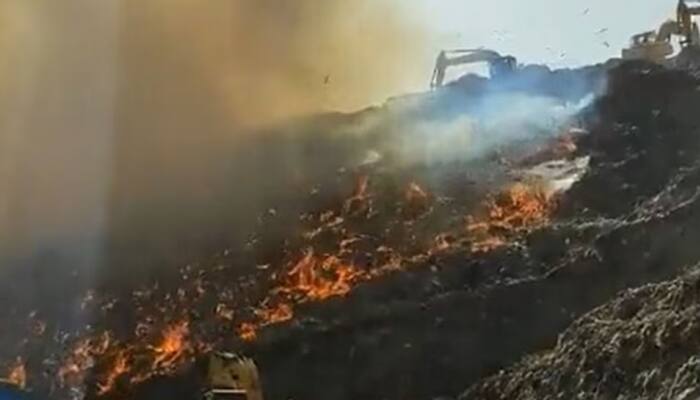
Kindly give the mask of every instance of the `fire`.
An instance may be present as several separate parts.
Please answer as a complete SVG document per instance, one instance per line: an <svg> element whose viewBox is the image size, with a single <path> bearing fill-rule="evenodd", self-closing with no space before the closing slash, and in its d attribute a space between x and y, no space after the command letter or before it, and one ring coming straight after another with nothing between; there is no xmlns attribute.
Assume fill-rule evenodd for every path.
<svg viewBox="0 0 700 400"><path fill-rule="evenodd" d="M281 303L276 306L271 308L266 308L260 309L255 312L258 317L267 325L284 322L293 318L293 310L291 305L285 303Z"/></svg>
<svg viewBox="0 0 700 400"><path fill-rule="evenodd" d="M492 250L508 243L507 236L541 227L549 221L549 217L553 209L553 201L543 191L536 187L518 183L511 186L486 203L487 211L486 216L482 219L468 218L467 231L473 237L472 250L476 252L482 252Z"/></svg>
<svg viewBox="0 0 700 400"><path fill-rule="evenodd" d="M442 210L445 205L438 193L432 194L415 182L409 183L397 197L392 185L389 207L371 208L379 204L381 184L373 182L370 194L370 177L361 174L350 198L329 210L318 210L302 215L300 219L309 230L300 234L299 241L285 241L285 254L291 254L276 261L265 259L265 268L258 268L252 279L229 285L229 280L222 287L209 272L188 267L181 273L181 285L167 289L156 283L151 287L140 288L131 293L134 312L133 325L119 333L74 333L69 336L75 341L60 358L61 362L57 376L60 388L80 391L86 388L86 376L95 377L95 387L87 388L100 395L129 389L120 385L134 385L160 374L170 374L222 343L222 339L207 336L209 331L221 332L221 329L198 329L178 311L193 308L204 318L208 317L244 341L257 340L260 329L291 320L298 313L300 305L348 295L357 285L415 266L424 265L429 258L458 248L480 253L506 246L516 235L548 223L553 207L551 199L534 185L518 184L511 186L483 202L483 210L468 219L467 230L458 219L459 228L444 233L445 225L425 219L426 224L413 222L432 213L450 211L450 216L464 215L462 209ZM91 291L83 298L82 307L110 316L120 299L103 298L99 293ZM10 375L11 380L26 384L24 365L18 363ZM38 336L43 335L47 325L41 321L33 331ZM257 297L259 287L270 289ZM370 223L356 216L374 217ZM248 293L244 285L249 285L256 290Z"/></svg>
<svg viewBox="0 0 700 400"><path fill-rule="evenodd" d="M277 291L300 297L302 301L315 300L324 300L330 297L346 295L350 290L352 283L361 278L363 274L351 265L345 263L335 256L316 257L312 249L308 249L305 254L287 274L286 282Z"/></svg>
<svg viewBox="0 0 700 400"><path fill-rule="evenodd" d="M246 341L254 341L257 337L257 331L258 327L254 323L247 322L240 324L238 331L238 336L242 339Z"/></svg>
<svg viewBox="0 0 700 400"><path fill-rule="evenodd" d="M102 382L97 384L98 392L97 390L98 395L103 395L113 390L116 384L118 378L126 374L130 371L129 362L126 351L123 350L118 352L112 365Z"/></svg>
<svg viewBox="0 0 700 400"><path fill-rule="evenodd" d="M8 382L21 388L25 388L27 381L27 376L25 364L22 358L18 357L13 365L10 369L7 375L7 380Z"/></svg>
<svg viewBox="0 0 700 400"><path fill-rule="evenodd" d="M509 227L513 229L528 228L539 226L547 222L552 208L551 200L543 191L536 187L528 186L521 184L515 184L508 189L493 205L489 214L491 221L498 221L505 227Z"/></svg>
<svg viewBox="0 0 700 400"><path fill-rule="evenodd" d="M239 325L237 333L240 338L247 341L251 341L257 339L257 332L260 328L292 319L294 315L294 306L312 301L321 301L336 296L342 296L350 292L354 284L359 281L372 278L370 274L362 272L352 265L344 262L338 257L333 255L325 256L316 256L313 249L308 248L303 255L289 270L280 281L278 286L273 289L270 296L263 301L261 306L255 310L256 322L245 322ZM271 307L270 303L277 304Z"/></svg>
<svg viewBox="0 0 700 400"><path fill-rule="evenodd" d="M191 346L187 338L189 331L189 321L182 321L166 328L161 341L159 345L152 347L152 350L155 355L153 366L155 370L169 370L176 366L185 354L190 350Z"/></svg>
<svg viewBox="0 0 700 400"><path fill-rule="evenodd" d="M89 337L78 341L69 355L64 361L58 372L58 380L62 387L74 387L82 384L89 369L93 367L95 363L95 359L105 354L109 348L111 343L111 337L109 333L105 333L95 337Z"/></svg>

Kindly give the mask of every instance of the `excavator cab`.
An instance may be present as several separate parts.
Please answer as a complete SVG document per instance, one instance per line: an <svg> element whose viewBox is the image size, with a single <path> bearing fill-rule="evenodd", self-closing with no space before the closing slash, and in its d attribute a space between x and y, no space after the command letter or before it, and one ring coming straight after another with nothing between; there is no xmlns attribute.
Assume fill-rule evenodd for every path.
<svg viewBox="0 0 700 400"><path fill-rule="evenodd" d="M693 21L693 17L700 14L700 6L689 6L685 0L679 0L677 8L677 23L679 27L680 33L682 36L681 43L684 47L691 46L700 46L700 35L697 24Z"/></svg>
<svg viewBox="0 0 700 400"><path fill-rule="evenodd" d="M210 355L208 361L205 388L203 395L203 400L263 400L262 390L257 367L251 359L231 353L219 352Z"/></svg>
<svg viewBox="0 0 700 400"><path fill-rule="evenodd" d="M517 61L515 57L509 56L505 56L500 58L495 59L489 63L489 72L492 79L495 79L512 74L516 70L517 66Z"/></svg>
<svg viewBox="0 0 700 400"><path fill-rule="evenodd" d="M630 42L630 46L622 50L622 58L626 60L645 60L657 63L663 63L666 58L675 52L670 42L670 37L662 39L655 31L649 31L632 36Z"/></svg>

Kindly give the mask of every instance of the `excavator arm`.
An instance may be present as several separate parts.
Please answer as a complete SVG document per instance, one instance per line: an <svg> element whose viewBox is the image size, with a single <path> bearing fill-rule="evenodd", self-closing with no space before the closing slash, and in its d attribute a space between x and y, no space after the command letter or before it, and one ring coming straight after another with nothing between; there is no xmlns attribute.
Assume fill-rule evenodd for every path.
<svg viewBox="0 0 700 400"><path fill-rule="evenodd" d="M502 57L499 54L493 51L485 50L481 50L447 59L447 61L445 65L446 67L451 66L474 63L481 62L491 62Z"/></svg>
<svg viewBox="0 0 700 400"><path fill-rule="evenodd" d="M431 88L436 88L442 86L447 68L452 66L483 62L488 63L492 75L506 72L515 68L517 62L513 57L507 56L505 57L494 51L490 50L474 49L465 49L463 50L441 51L437 58L431 81ZM455 57L449 55L455 54Z"/></svg>

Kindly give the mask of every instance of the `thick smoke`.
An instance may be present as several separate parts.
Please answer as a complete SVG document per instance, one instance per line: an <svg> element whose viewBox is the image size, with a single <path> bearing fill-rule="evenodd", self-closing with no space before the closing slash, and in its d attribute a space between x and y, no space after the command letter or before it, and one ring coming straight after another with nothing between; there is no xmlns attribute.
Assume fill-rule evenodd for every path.
<svg viewBox="0 0 700 400"><path fill-rule="evenodd" d="M424 73L423 34L405 19L390 1L239 0L202 2L198 0L112 0L96 2L85 0L8 0L0 3L0 100L2 116L0 142L0 253L34 250L48 243L77 242L80 253L100 253L107 240L134 235L134 243L181 229L191 223L190 232L202 229L217 220L219 213L249 203L252 210L264 191L260 182L274 179L275 169L265 167L265 151L255 161L240 137L249 127L324 109L353 109L401 91L406 81Z"/></svg>
<svg viewBox="0 0 700 400"><path fill-rule="evenodd" d="M498 93L485 95L474 109L455 118L426 120L403 127L395 145L386 150L397 152L399 160L405 164L433 164L454 161L466 161L484 156L509 143L526 140L537 140L546 141L558 135L573 123L573 117L592 102L594 96L588 96L575 103L564 103L552 97L522 93Z"/></svg>

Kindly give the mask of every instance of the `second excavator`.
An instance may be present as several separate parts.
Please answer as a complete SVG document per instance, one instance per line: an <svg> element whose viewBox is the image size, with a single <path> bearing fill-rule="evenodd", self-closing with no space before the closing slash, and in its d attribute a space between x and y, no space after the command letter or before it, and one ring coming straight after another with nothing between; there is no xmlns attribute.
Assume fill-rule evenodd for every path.
<svg viewBox="0 0 700 400"><path fill-rule="evenodd" d="M488 63L490 76L494 78L512 73L517 67L517 60L511 56L503 56L496 52L491 50L481 49L459 49L455 50L444 50L440 52L437 58L430 85L431 89L435 89L443 85L447 68L453 66L483 62Z"/></svg>
<svg viewBox="0 0 700 400"><path fill-rule="evenodd" d="M684 48L691 47L700 47L700 34L697 23L693 22L693 16L700 15L700 6L689 6L685 0L679 0L676 12L676 19L667 21L662 24L657 31L651 31L645 32L632 36L630 47L623 50L622 55L622 59L642 59L658 63L663 63L675 52L671 43L672 37L679 37L680 46Z"/></svg>

